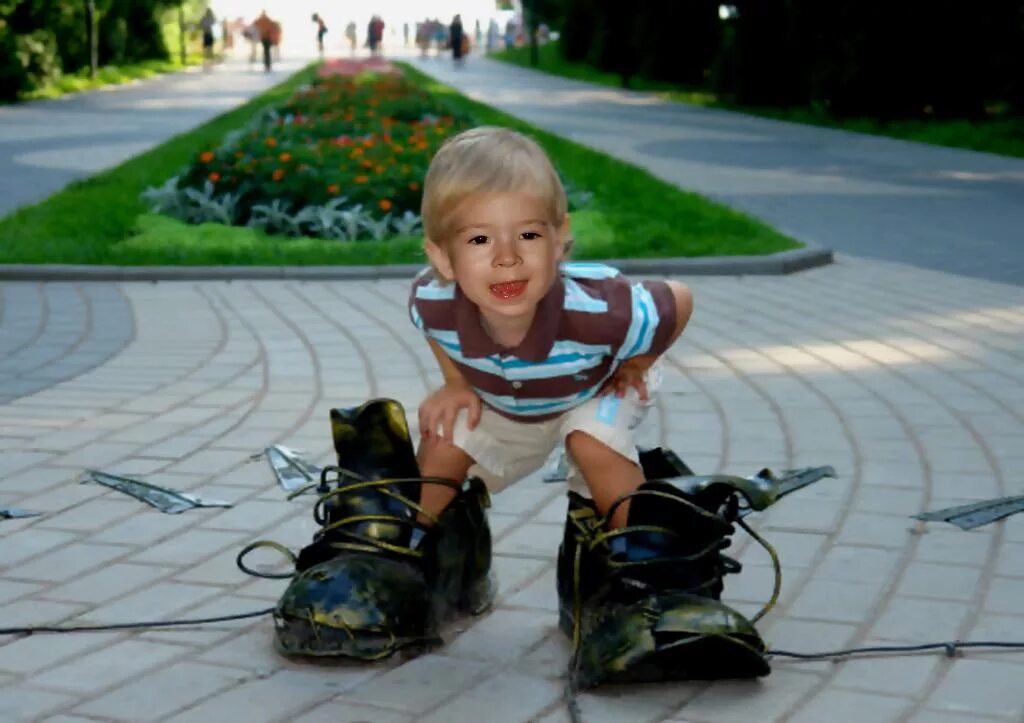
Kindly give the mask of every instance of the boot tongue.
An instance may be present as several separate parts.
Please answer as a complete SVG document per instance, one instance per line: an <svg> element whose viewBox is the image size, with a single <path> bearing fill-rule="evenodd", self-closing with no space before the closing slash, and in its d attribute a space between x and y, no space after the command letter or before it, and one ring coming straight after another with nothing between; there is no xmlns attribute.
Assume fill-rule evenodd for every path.
<svg viewBox="0 0 1024 723"><path fill-rule="evenodd" d="M419 473L403 409L397 401L378 398L355 408L331 410L330 415L333 439L339 466L354 473L356 477L342 478L341 488L358 483L361 479L370 480L419 477ZM405 519L415 517L415 510L384 491L390 491L414 502L419 502L421 484L413 481L392 483L382 487L369 487L333 497L327 511L328 522L359 515L389 515ZM412 525L366 520L346 528L359 535L402 546L409 546Z"/></svg>
<svg viewBox="0 0 1024 723"><path fill-rule="evenodd" d="M654 491L664 494L639 494L631 498L627 526L661 527L672 532L636 531L613 538L612 549L616 557L625 562L642 562L660 558L673 558L662 564L631 566L624 574L639 589L657 590L670 589L684 590L697 588L707 580L717 555L714 550L692 560L680 559L697 555L731 533L731 525L717 518L709 518L684 501L694 502L690 496L666 482L647 482L638 489ZM668 499L664 495L678 500Z"/></svg>
<svg viewBox="0 0 1024 723"><path fill-rule="evenodd" d="M687 495L666 482L648 482L640 486L639 491L654 491L662 494L639 494L631 498L627 526L642 526L667 528L677 534L650 532L631 532L624 536L627 540L627 556L631 559L643 559L664 555L691 555L705 548L716 534L720 536L719 523L702 515L689 504L666 499L665 495L681 500L693 502Z"/></svg>

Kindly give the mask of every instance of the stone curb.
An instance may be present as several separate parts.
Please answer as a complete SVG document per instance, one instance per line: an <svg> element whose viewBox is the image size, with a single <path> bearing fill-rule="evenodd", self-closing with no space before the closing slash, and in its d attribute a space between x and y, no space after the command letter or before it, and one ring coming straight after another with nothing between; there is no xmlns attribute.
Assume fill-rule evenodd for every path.
<svg viewBox="0 0 1024 723"><path fill-rule="evenodd" d="M245 280L271 279L278 280L365 280L410 278L423 268L424 264L404 264L372 266L116 266L42 264L0 264L0 280L15 281L156 281ZM628 274L695 275L780 275L825 265L833 262L833 252L829 249L814 247L793 250L762 256L648 259L613 259L605 262Z"/></svg>

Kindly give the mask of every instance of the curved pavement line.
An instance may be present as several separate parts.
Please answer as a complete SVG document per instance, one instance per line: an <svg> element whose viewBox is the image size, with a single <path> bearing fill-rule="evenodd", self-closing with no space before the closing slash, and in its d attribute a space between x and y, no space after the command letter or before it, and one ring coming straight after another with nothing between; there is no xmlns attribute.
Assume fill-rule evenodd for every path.
<svg viewBox="0 0 1024 723"><path fill-rule="evenodd" d="M0 264L0 280L41 281L136 281L262 279L285 280L368 280L410 278L424 267L419 264L406 264L363 266L120 266L41 264ZM670 273L693 275L780 275L818 267L833 263L833 252L828 248L809 247L760 256L748 256L687 258L615 259L605 261L627 274Z"/></svg>
<svg viewBox="0 0 1024 723"><path fill-rule="evenodd" d="M108 285L49 285L12 284L0 286L0 350L0 405L49 388L103 365L125 348L135 338L135 323L131 305L121 289Z"/></svg>

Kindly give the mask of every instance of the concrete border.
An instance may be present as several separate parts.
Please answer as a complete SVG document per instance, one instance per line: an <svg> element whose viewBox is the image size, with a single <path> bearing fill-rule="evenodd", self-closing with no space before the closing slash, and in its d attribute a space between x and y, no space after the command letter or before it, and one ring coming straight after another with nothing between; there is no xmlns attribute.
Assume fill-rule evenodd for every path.
<svg viewBox="0 0 1024 723"><path fill-rule="evenodd" d="M286 279L297 280L364 280L409 278L423 268L423 264L404 264L373 266L119 266L40 264L0 264L0 280L13 281L169 281ZM786 251L763 256L752 256L650 259L613 259L606 262L629 274L730 275L774 275L785 274L829 264L834 260L831 249L812 247Z"/></svg>

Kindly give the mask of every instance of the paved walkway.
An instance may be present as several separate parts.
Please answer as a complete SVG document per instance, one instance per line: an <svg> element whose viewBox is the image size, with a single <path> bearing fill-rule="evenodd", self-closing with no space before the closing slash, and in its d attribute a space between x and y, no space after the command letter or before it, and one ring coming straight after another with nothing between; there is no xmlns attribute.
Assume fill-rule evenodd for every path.
<svg viewBox="0 0 1024 723"><path fill-rule="evenodd" d="M231 59L207 74L197 68L99 91L11 106L0 106L0 217L20 206L40 201L70 183L118 164L243 103L294 73L305 61L294 59L278 64L270 74L241 60Z"/></svg>
<svg viewBox="0 0 1024 723"><path fill-rule="evenodd" d="M656 176L754 215L796 238L844 252L1011 283L1024 283L1024 159L1015 159L782 122L662 101L651 95L599 87L475 57L459 70L447 59L412 60L417 67L473 97L538 126L648 169Z"/></svg>
<svg viewBox="0 0 1024 723"><path fill-rule="evenodd" d="M698 308L691 328L671 353L666 387L644 433L645 441L667 443L697 470L751 473L762 467L832 463L842 476L795 494L755 522L781 553L785 577L781 603L761 627L774 647L805 651L877 642L918 642L958 638L1024 640L1024 515L971 532L909 520L913 512L1024 490L1024 292L1017 287L842 256L835 265L789 277L692 278ZM38 339L78 338L80 330L39 312L46 294L121 295L131 308L135 332L122 352L89 372L0 405L0 504L42 510L44 518L0 522L0 596L4 625L130 621L233 613L273 604L284 583L247 578L234 568L234 554L251 539L268 537L298 548L313 532L308 499L288 503L265 464L247 459L265 445L282 441L329 458L328 408L382 395L397 397L411 411L439 379L427 347L411 334L403 304L404 282L259 282L3 285L2 330L42 324ZM495 565L502 592L497 607L438 652L409 663L333 668L291 663L274 655L269 619L174 631L41 636L0 642L0 692L4 720L478 721L483 706L494 723L566 721L559 693L569 647L556 628L553 561L564 515L563 489L528 481L494 499ZM1024 712L1024 654L972 654L955 662L936 655L832 664L776 663L772 676L759 683L684 683L605 689L582 697L587 722L605 721L1019 721ZM74 483L85 466L139 476L237 504L232 510L197 510L170 517L102 487ZM771 592L767 557L749 545L740 548L745 571L726 582L726 599L749 613Z"/></svg>
<svg viewBox="0 0 1024 723"><path fill-rule="evenodd" d="M328 410L382 394L400 399L411 412L439 378L428 350L409 330L403 282L0 283L0 505L40 510L44 517L0 522L0 626L215 616L274 604L285 583L246 578L234 566L235 553L252 539L271 538L299 548L315 530L307 500L287 502L264 462L249 461L265 445L282 441L329 460ZM802 491L752 520L781 553L785 577L780 605L759 626L774 647L804 651L881 642L1024 638L1024 514L968 533L944 524L913 522L908 515L964 501L1024 491L1024 291L1022 287L841 254L835 265L787 277L691 277L698 309L684 339L670 352L666 386L642 433L643 442L668 444L698 471L754 472L761 467L832 463L842 475ZM558 723L568 720L560 696L569 647L556 627L553 563L564 514L563 489L526 481L494 499L495 566L502 594L493 612L466 622L442 650L410 662L344 667L296 664L275 655L269 618L175 630L0 638L0 717L4 720L93 721L472 721ZM760 682L675 683L599 689L581 697L585 721L673 722L828 721L1020 721L1024 713L1024 654L972 653L954 660L935 655L829 663L775 662L773 675ZM145 476L155 482L235 502L231 510L205 509L168 517L106 488L75 483L84 467ZM744 572L726 580L726 600L749 614L770 594L770 566L755 546L740 544Z"/></svg>

